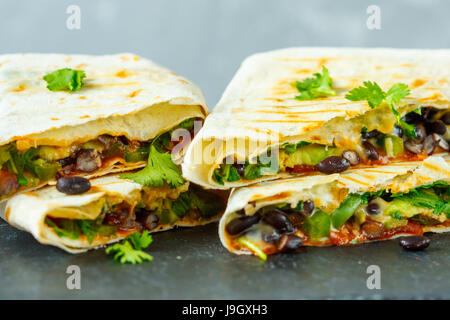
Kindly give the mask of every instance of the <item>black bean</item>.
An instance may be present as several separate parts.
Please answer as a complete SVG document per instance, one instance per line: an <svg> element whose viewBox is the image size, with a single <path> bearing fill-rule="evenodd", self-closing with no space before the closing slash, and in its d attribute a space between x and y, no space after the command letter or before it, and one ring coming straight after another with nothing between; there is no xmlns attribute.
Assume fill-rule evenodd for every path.
<svg viewBox="0 0 450 320"><path fill-rule="evenodd" d="M149 212L145 212L139 219L139 222L141 222L145 229L146 227L147 230L151 230L157 227L159 222L159 217L155 214Z"/></svg>
<svg viewBox="0 0 450 320"><path fill-rule="evenodd" d="M362 132L361 135L363 139L369 139L377 137L381 135L382 133L376 129L374 129L374 130L366 132Z"/></svg>
<svg viewBox="0 0 450 320"><path fill-rule="evenodd" d="M394 135L398 136L399 137L403 137L403 129L397 125L395 125L394 128Z"/></svg>
<svg viewBox="0 0 450 320"><path fill-rule="evenodd" d="M91 172L97 170L100 166L101 168L102 161L100 155L96 150L90 149L84 149L79 152L77 156L76 163L76 169L83 172Z"/></svg>
<svg viewBox="0 0 450 320"><path fill-rule="evenodd" d="M446 112L441 118L441 119L446 125L450 125L450 112Z"/></svg>
<svg viewBox="0 0 450 320"><path fill-rule="evenodd" d="M441 136L435 133L432 135L437 145L441 148L446 151L450 151L450 147L448 142Z"/></svg>
<svg viewBox="0 0 450 320"><path fill-rule="evenodd" d="M417 142L421 142L425 139L426 135L426 131L424 126L421 124L418 125L414 127L416 128L414 129L416 137L415 138L415 139Z"/></svg>
<svg viewBox="0 0 450 320"><path fill-rule="evenodd" d="M413 153L418 154L422 153L423 148L423 144L420 142L418 142L414 139L408 139L408 140L404 142L404 147L409 151Z"/></svg>
<svg viewBox="0 0 450 320"><path fill-rule="evenodd" d="M368 222L364 222L361 226L361 229L363 233L368 239L372 240L377 238L380 237L383 231L383 226L381 223L373 221L366 221Z"/></svg>
<svg viewBox="0 0 450 320"><path fill-rule="evenodd" d="M380 213L380 206L375 202L371 202L367 205L366 209L367 213L371 215L376 215Z"/></svg>
<svg viewBox="0 0 450 320"><path fill-rule="evenodd" d="M430 133L436 133L440 135L444 135L446 133L447 129L447 128L443 121L439 120L436 121L432 122L431 122L427 124L427 132Z"/></svg>
<svg viewBox="0 0 450 320"><path fill-rule="evenodd" d="M425 108L421 108L422 117L426 120L429 121L433 120L433 117L436 115L437 111L438 110L432 107L423 107Z"/></svg>
<svg viewBox="0 0 450 320"><path fill-rule="evenodd" d="M56 161L63 167L65 167L65 166L74 164L76 159L72 157L69 157L62 159Z"/></svg>
<svg viewBox="0 0 450 320"><path fill-rule="evenodd" d="M56 189L60 192L70 195L72 195L81 194L90 190L91 186L90 182L88 179L81 177L75 176L71 176L73 177L63 177L57 180Z"/></svg>
<svg viewBox="0 0 450 320"><path fill-rule="evenodd" d="M384 193L382 193L384 194L380 197L387 202L389 202L393 201L394 198L392 198L392 193L388 192Z"/></svg>
<svg viewBox="0 0 450 320"><path fill-rule="evenodd" d="M307 200L303 202L302 207L302 211L307 214L308 214L312 213L315 207L315 205L313 201L311 200Z"/></svg>
<svg viewBox="0 0 450 320"><path fill-rule="evenodd" d="M347 159L337 156L331 156L319 162L319 163L317 167L319 171L328 174L337 173L342 172L348 169L350 165L350 163Z"/></svg>
<svg viewBox="0 0 450 320"><path fill-rule="evenodd" d="M294 252L296 251L302 247L303 240L300 238L294 235L283 235L278 245L278 250L281 252Z"/></svg>
<svg viewBox="0 0 450 320"><path fill-rule="evenodd" d="M235 167L238 173L241 177L244 177L245 173L245 165L243 164L234 164L233 166Z"/></svg>
<svg viewBox="0 0 450 320"><path fill-rule="evenodd" d="M424 118L420 115L415 112L410 112L404 116L403 119L405 121L410 124L414 124L423 122L424 120Z"/></svg>
<svg viewBox="0 0 450 320"><path fill-rule="evenodd" d="M246 230L256 223L260 221L260 216L257 212L255 215L249 216L239 217L232 220L227 224L226 229L227 233L231 235L236 235Z"/></svg>
<svg viewBox="0 0 450 320"><path fill-rule="evenodd" d="M263 232L262 235L262 239L264 242L273 243L278 243L279 239L280 241L281 235L275 230L271 231L273 232Z"/></svg>
<svg viewBox="0 0 450 320"><path fill-rule="evenodd" d="M362 145L365 149L366 155L369 160L378 160L379 156L378 152L377 152L375 147L369 142L368 141L364 141L362 144Z"/></svg>
<svg viewBox="0 0 450 320"><path fill-rule="evenodd" d="M360 163L360 158L357 152L352 150L346 150L342 152L342 157L346 159L350 162L351 165L356 165Z"/></svg>
<svg viewBox="0 0 450 320"><path fill-rule="evenodd" d="M411 251L417 251L422 250L428 247L430 243L430 241L427 237L421 236L409 236L411 237L406 237L401 239L399 242L400 245L403 249Z"/></svg>
<svg viewBox="0 0 450 320"><path fill-rule="evenodd" d="M427 155L431 155L434 151L436 147L436 142L433 136L431 135L429 135L425 138L423 146L424 150L425 151Z"/></svg>
<svg viewBox="0 0 450 320"><path fill-rule="evenodd" d="M295 229L291 222L289 220L284 213L280 211L275 209L264 214L263 219L264 222L273 227L280 233L290 233L294 231Z"/></svg>

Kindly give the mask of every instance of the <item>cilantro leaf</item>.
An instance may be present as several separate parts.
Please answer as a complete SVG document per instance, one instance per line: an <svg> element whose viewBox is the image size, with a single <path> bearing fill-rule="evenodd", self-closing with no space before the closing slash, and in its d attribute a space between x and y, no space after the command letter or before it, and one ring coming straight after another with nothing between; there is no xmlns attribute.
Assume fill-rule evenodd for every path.
<svg viewBox="0 0 450 320"><path fill-rule="evenodd" d="M337 94L332 88L333 81L329 75L328 69L324 65L322 68L322 73L315 73L314 76L316 78L308 78L301 81L298 81L293 84L297 89L301 93L294 98L300 100L310 100L321 97L333 96Z"/></svg>
<svg viewBox="0 0 450 320"><path fill-rule="evenodd" d="M128 179L145 186L158 187L162 186L166 181L171 188L175 188L184 184L185 182L177 165L172 161L171 156L168 152L164 153L158 151L154 145L150 145L148 164L144 169L134 173L121 175L120 177L124 179Z"/></svg>
<svg viewBox="0 0 450 320"><path fill-rule="evenodd" d="M80 90L83 84L82 81L86 76L85 72L81 70L75 70L67 68L63 68L55 71L44 76L43 78L47 83L47 88L52 91L58 91L67 90L71 93Z"/></svg>
<svg viewBox="0 0 450 320"><path fill-rule="evenodd" d="M407 85L402 83L396 83L391 87L385 95L385 99L388 105L392 105L392 104L400 102L400 100L404 98L410 94L410 90L409 90Z"/></svg>
<svg viewBox="0 0 450 320"><path fill-rule="evenodd" d="M376 82L366 81L362 83L365 85L353 89L344 97L351 101L357 101L366 100L371 108L374 108L379 106L385 98L385 94Z"/></svg>
<svg viewBox="0 0 450 320"><path fill-rule="evenodd" d="M122 244L115 244L107 248L105 252L108 254L115 253L114 258L117 262L118 261L123 264L126 263L139 264L145 261L152 261L153 257L147 253L141 250L137 250L132 246L128 240L124 240Z"/></svg>
<svg viewBox="0 0 450 320"><path fill-rule="evenodd" d="M137 250L141 250L146 248L153 242L152 237L149 233L148 230L144 230L142 233L136 232L127 237L132 243L135 249Z"/></svg>
<svg viewBox="0 0 450 320"><path fill-rule="evenodd" d="M400 83L395 84L385 93L376 82L364 81L362 86L353 89L344 97L351 101L359 101L366 100L371 108L378 107L384 101L387 103L395 117L397 125L402 128L406 136L412 138L416 138L415 126L404 121L396 109L394 105L411 93L406 84Z"/></svg>

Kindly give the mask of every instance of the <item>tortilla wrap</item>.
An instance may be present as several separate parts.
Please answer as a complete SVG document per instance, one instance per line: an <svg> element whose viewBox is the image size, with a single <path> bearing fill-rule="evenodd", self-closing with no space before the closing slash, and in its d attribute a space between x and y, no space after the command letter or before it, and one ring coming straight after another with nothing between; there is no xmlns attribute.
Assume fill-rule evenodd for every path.
<svg viewBox="0 0 450 320"><path fill-rule="evenodd" d="M263 182L246 187L234 189L230 196L226 211L221 219L219 227L219 233L222 243L230 252L238 254L250 254L255 253L247 247L239 244L238 240L241 236L250 239L263 251L268 254L281 251L261 240L261 236L258 232L258 223L243 233L236 235L228 234L226 227L234 218L259 214L263 215L261 209L270 206L275 207L286 204L282 210L289 213L302 201L313 200L315 207L327 212L333 219L333 214L350 193L361 195L367 192L376 192L382 190L389 190L392 194L407 193L417 187L429 185L437 181L450 184L450 156L445 154L431 156L422 162L407 162L375 167L352 169L340 174L325 175L321 174L280 180ZM319 239L311 239L303 224L297 225L297 230L292 234L302 239L304 246L350 245L358 243L391 239L405 235L420 235L424 232L450 232L450 219L448 214L441 213L437 216L425 207L417 209L421 215L426 213L438 219L434 225L414 225L414 229L408 229L404 226L388 230L374 238L368 238L354 222L347 222L340 228L334 227L332 222L330 234ZM382 213L372 217L367 214L366 221L378 217L387 221ZM241 215L236 214L241 211Z"/></svg>
<svg viewBox="0 0 450 320"><path fill-rule="evenodd" d="M47 187L37 191L19 194L9 199L1 213L1 217L14 227L31 233L36 240L43 244L56 246L70 253L80 253L94 248L98 248L119 241L135 231L142 231L138 226L122 229L117 229L115 233L107 235L96 234L91 242L83 233L76 239L58 235L56 231L47 222L46 218L66 219L91 221L99 218L104 212L105 203L114 203L117 207L126 204L126 208L130 208L132 214L139 203L152 204L152 212L157 211L164 201L169 200L173 204L183 192L192 192L194 186L190 186L188 182L177 189L172 189L167 186L156 188L147 188L131 181L122 179L115 175L111 175L91 180L92 187L88 192L78 195L66 195L57 191L55 187ZM191 216L187 215L179 217L177 221L163 222L160 217L158 225L149 231L150 233L162 231L178 227L188 227L202 225L218 220L223 210L212 215ZM216 208L225 208L225 201L223 197L215 196L214 200L218 202ZM114 206L108 206L109 210L113 210ZM106 210L106 216L112 213Z"/></svg>
<svg viewBox="0 0 450 320"><path fill-rule="evenodd" d="M133 141L147 141L191 118L206 118L207 107L201 90L188 80L148 60L128 53L114 55L98 56L51 54L12 54L0 56L0 92L2 96L0 103L0 147L13 142L21 152L33 147L48 146L64 148L84 143L101 135L124 136ZM86 77L80 90L72 93L65 91L50 91L43 79L45 75L62 68L69 68L85 71ZM130 170L145 166L145 162L128 164L120 161L113 161L92 173L80 174L89 177L101 176L109 173ZM21 191L28 191L49 184L55 184L53 179L28 188L21 188Z"/></svg>
<svg viewBox="0 0 450 320"><path fill-rule="evenodd" d="M366 101L349 101L344 96L352 89L362 85L364 81L375 81L385 92L395 83L403 83L409 86L410 94L395 105L401 116L421 106L427 106L442 110L449 109L450 83L450 50L365 49L353 48L291 48L252 55L244 61L205 123L202 129L188 149L183 167L183 171L186 178L205 187L226 189L246 185L260 181L274 179L287 176L285 172L271 173L252 180L225 181L222 185L213 179L214 172L227 157L239 161L250 161L265 152L269 147L273 149L286 143L297 143L301 141L362 151L359 142L364 127L369 131L376 129L384 133L390 133L394 130L395 117L387 105L383 104L372 110ZM328 69L336 95L309 100L300 100L294 99L299 93L293 84L313 76L316 71L320 73L323 66Z"/></svg>

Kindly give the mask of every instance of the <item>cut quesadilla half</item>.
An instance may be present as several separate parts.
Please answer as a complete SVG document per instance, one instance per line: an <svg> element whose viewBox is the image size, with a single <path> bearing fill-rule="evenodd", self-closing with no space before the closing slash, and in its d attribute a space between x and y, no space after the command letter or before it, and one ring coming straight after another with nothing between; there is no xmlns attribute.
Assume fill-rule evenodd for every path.
<svg viewBox="0 0 450 320"><path fill-rule="evenodd" d="M433 154L449 151L450 97L450 50L361 49L343 48L293 48L254 55L245 60L218 103L189 148L183 166L183 171L186 178L205 187L224 189L252 184L259 181L321 172L329 174L342 172L359 166L382 165L405 161L419 161Z"/></svg>
<svg viewBox="0 0 450 320"><path fill-rule="evenodd" d="M345 246L366 242L390 239L405 235L421 235L425 232L443 232L450 231L450 155L433 155L421 162L407 162L353 169L340 174L316 175L264 182L232 191L225 214L221 220L219 228L220 237L223 244L230 252L238 254L254 254L264 258L267 254L294 251L303 246L326 246L330 245Z"/></svg>
<svg viewBox="0 0 450 320"><path fill-rule="evenodd" d="M203 120L208 112L202 91L192 83L178 75L150 61L131 54L99 56L48 54L15 54L0 56L0 90L2 97L0 104L0 201L4 201L16 193L28 191L56 183L56 178L75 175L90 178L145 167L157 137L161 150L173 153L175 163L182 158L187 140L175 153L176 142L170 140L170 133L179 128L186 131L189 135L193 133L195 120Z"/></svg>
<svg viewBox="0 0 450 320"><path fill-rule="evenodd" d="M170 229L178 226L185 227L202 225L217 220L225 209L226 195L204 190L188 182L176 188L171 188L167 185L155 188L144 187L140 184L112 175L91 180L92 188L85 193L77 195L65 195L51 186L32 192L27 192L16 195L6 202L6 210L2 211L3 218L13 226L31 233L40 243L56 246L70 253L80 253L90 249L97 248L120 240L137 231L149 230L151 233Z"/></svg>

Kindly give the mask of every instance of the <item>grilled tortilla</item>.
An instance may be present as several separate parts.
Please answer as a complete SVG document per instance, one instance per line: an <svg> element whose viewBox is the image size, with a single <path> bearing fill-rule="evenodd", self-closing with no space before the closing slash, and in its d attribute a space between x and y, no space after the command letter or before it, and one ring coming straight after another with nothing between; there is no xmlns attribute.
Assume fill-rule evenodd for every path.
<svg viewBox="0 0 450 320"><path fill-rule="evenodd" d="M31 233L40 243L59 247L70 253L79 253L121 240L132 233L146 229L150 232L158 232L180 226L185 227L201 225L217 220L225 209L225 199L223 195L205 191L198 187L187 182L183 186L173 189L166 186L151 188L112 175L91 180L92 187L89 191L80 195L66 195L57 191L55 187L50 186L33 192L24 192L13 197L6 202L6 210L2 211L2 217L13 226Z"/></svg>
<svg viewBox="0 0 450 320"><path fill-rule="evenodd" d="M448 152L450 114L448 113L450 90L450 50L355 49L347 48L293 48L253 55L245 60L188 150L182 169L186 178L205 187L225 189L242 186L264 180L317 172L319 163L328 157L342 155L344 151L351 151L350 158L360 158L351 162L351 166L379 165L402 161L419 161L434 153ZM396 109L405 120L416 127L417 139L408 139L396 125L396 117L386 103L372 109L366 101L350 101L344 97L351 90L362 85L366 81L374 81L386 92L393 84L404 83L409 87L410 94L395 105ZM308 100L299 100L295 98L300 93L293 84L321 72L325 65L333 81L332 88L337 95ZM261 154L270 157L261 162Z"/></svg>
<svg viewBox="0 0 450 320"><path fill-rule="evenodd" d="M187 121L206 118L207 107L201 90L192 83L178 75L150 61L131 54L100 56L45 54L0 55L0 90L2 97L0 104L0 202L19 192L32 190L48 184L55 184L55 176L79 175L91 178L115 172L122 172L146 166L147 160L143 151L153 139L160 134L180 126L185 127ZM80 90L72 93L65 91L50 91L43 79L45 75L63 68L68 68L85 71L86 77Z"/></svg>
<svg viewBox="0 0 450 320"><path fill-rule="evenodd" d="M230 252L238 254L255 254L263 257L268 254L283 252L294 251L302 246L325 246L332 245L345 246L366 242L390 239L405 235L421 235L425 232L443 232L450 231L450 156L446 154L430 156L422 162L407 162L353 169L339 174L306 176L274 181L268 181L246 187L235 189L230 196L227 209L221 220L219 228L220 238L223 244Z"/></svg>

